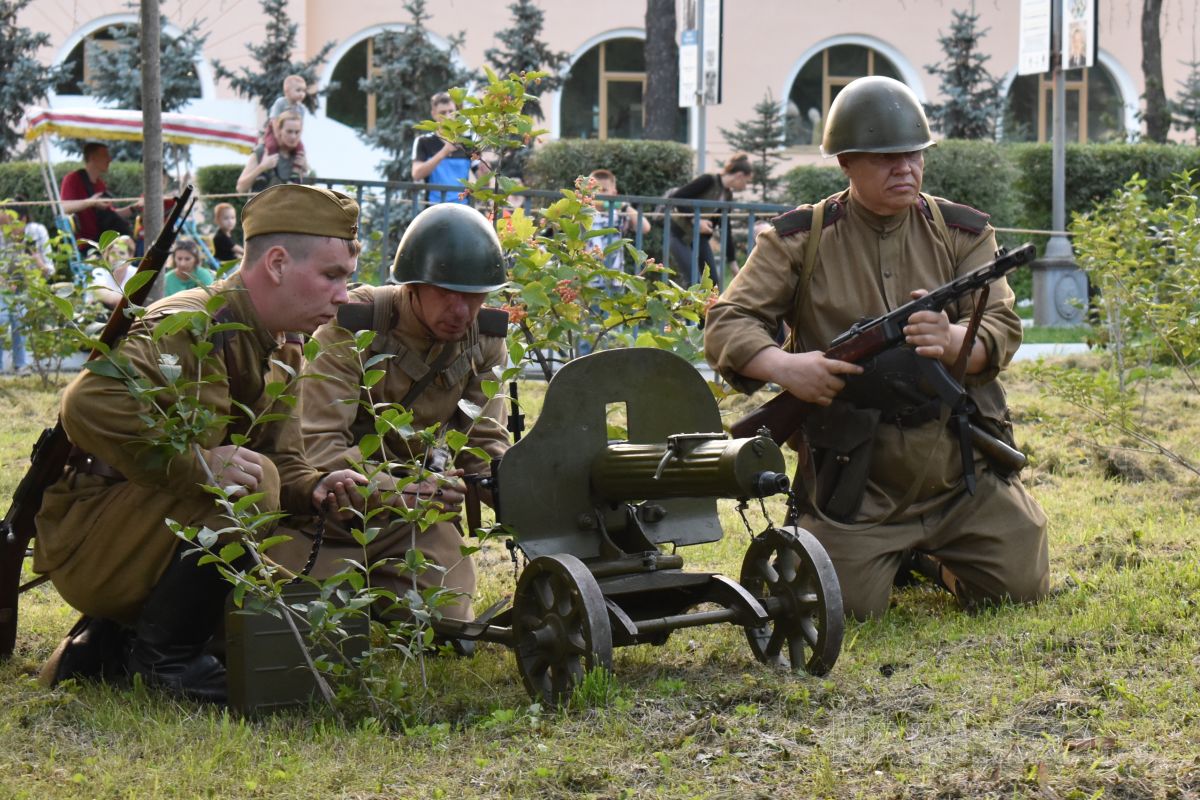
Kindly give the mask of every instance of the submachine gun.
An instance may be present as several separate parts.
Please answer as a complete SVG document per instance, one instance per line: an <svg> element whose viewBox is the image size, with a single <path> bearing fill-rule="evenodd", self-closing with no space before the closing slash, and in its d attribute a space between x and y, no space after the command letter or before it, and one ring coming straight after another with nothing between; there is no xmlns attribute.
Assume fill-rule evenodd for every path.
<svg viewBox="0 0 1200 800"><path fill-rule="evenodd" d="M45 581L43 576L21 584L22 570L30 542L35 534L35 518L41 506L45 489L60 480L72 446L59 419L54 426L43 430L32 450L30 467L14 492L11 505L0 525L0 659L9 657L14 650L18 623L19 594ZM171 210L158 237L140 262L136 274L158 273L166 262L183 221L194 203L192 186L188 184ZM126 311L128 304L143 305L155 280L146 280L113 310L99 338L107 347L112 347L127 333L133 319ZM89 353L89 361L101 356L98 348Z"/></svg>
<svg viewBox="0 0 1200 800"><path fill-rule="evenodd" d="M824 353L827 358L862 364L870 371L874 359L905 344L904 328L913 313L924 310L941 311L953 302L982 290L976 301L977 311L986 306L986 293L990 284L1033 260L1036 254L1034 245L1026 244L1011 251L1000 250L993 261L883 315L857 323L834 339ZM971 421L969 417L974 408L959 382L960 376L951 376L940 363L930 359L916 358L909 361L916 364L917 377L924 392L960 412L951 421L960 426L967 446L974 446L1002 473L1018 473L1025 463L1025 455ZM765 432L777 443L782 444L801 431L808 417L819 408L784 391L760 407L733 423L729 429L736 438ZM972 476L968 474L968 486L973 488ZM849 389L854 381L853 376L847 382Z"/></svg>
<svg viewBox="0 0 1200 800"><path fill-rule="evenodd" d="M516 536L516 546L529 561L519 576L511 608L471 623L440 620L433 625L441 636L498 642L513 648L524 684L533 698L552 704L562 703L589 668L611 668L613 647L644 643L662 644L674 630L724 622L743 627L757 659L821 675L831 669L840 651L843 629L841 593L831 561L817 540L803 529L770 527L750 540L739 583L719 574L685 571L679 547L717 541L724 535L717 511L717 498L750 500L788 491L783 452L766 436L731 439L722 430L719 409L705 381L690 363L664 350L633 348L593 353L565 365L549 384L541 414L528 435L512 446L493 472L498 522ZM624 412L628 432L613 436L609 427L614 412Z"/></svg>

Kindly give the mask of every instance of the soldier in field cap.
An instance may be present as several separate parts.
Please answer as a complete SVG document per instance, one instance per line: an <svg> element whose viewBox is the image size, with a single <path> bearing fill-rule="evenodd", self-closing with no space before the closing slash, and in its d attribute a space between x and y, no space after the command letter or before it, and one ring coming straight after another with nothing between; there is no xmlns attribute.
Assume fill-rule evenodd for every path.
<svg viewBox="0 0 1200 800"><path fill-rule="evenodd" d="M155 386L170 385L173 375L205 378L189 391L216 419L190 448L173 449L157 443L145 419L156 411L131 393L124 380L85 369L64 391L60 416L74 449L60 481L48 489L38 518L33 568L49 576L64 599L84 614L43 669L43 680L52 684L69 677L121 678L137 674L147 684L189 698L221 702L226 696L224 665L205 648L219 623L230 584L210 565L197 566L198 557L168 529L165 519L216 530L228 525L202 485L237 486L239 494L264 493L258 508L307 515L324 506L332 510L360 502L351 487L366 480L349 468L321 472L306 461L291 404L269 397L263 387L289 378L281 363L299 371L301 356L295 333L309 334L335 317L338 307L348 301L347 286L359 253L357 203L342 193L291 183L270 188L251 199L244 208L245 253L239 272L208 287L189 290L152 304L115 350L141 378ZM197 334L189 327L154 341L149 334L169 315L204 310L215 294L225 299L214 317L246 327L209 336L211 353L200 361L196 356ZM241 406L259 415L278 412L287 418L251 427ZM166 390L155 399L166 408L173 399ZM250 441L237 446L230 437L246 433Z"/></svg>

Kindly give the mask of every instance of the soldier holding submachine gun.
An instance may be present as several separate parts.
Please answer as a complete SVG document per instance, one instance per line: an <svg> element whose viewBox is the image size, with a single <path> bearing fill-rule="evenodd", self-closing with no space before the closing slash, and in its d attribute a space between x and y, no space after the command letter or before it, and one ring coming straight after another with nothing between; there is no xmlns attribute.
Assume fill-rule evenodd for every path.
<svg viewBox="0 0 1200 800"><path fill-rule="evenodd" d="M986 213L920 193L925 149L934 144L920 102L905 85L884 77L859 78L841 91L831 108L821 151L838 159L850 188L821 202L784 214L760 237L746 265L706 317L707 360L737 389L751 392L766 382L778 383L787 393L736 431L767 427L776 438L789 439L801 453L797 479L801 525L814 533L831 556L840 580L846 612L859 618L883 614L891 588L917 571L949 590L966 609L1004 600L1035 601L1048 591L1046 517L1016 476L1025 459L1014 447L1003 390L996 377L1020 345L1021 327L1004 274L1030 259L1030 247L999 254ZM784 322L791 335L782 349L773 336Z"/></svg>

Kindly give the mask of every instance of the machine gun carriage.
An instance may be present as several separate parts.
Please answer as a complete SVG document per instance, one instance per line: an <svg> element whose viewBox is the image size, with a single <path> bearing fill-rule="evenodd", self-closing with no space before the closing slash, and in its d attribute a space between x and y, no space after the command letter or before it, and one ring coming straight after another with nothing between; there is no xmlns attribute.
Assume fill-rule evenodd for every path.
<svg viewBox="0 0 1200 800"><path fill-rule="evenodd" d="M529 435L514 444L493 471L498 523L516 533L515 545L529 561L518 579L510 609L471 623L443 620L434 624L441 636L498 642L514 648L518 669L531 696L554 705L562 702L590 668L612 668L612 648L642 643L663 644L674 630L724 622L743 627L757 660L819 675L830 671L841 649L843 614L839 584L830 559L816 539L801 528L771 526L753 538L743 561L740 583L716 573L686 571L679 547L715 542L723 537L716 500L763 498L789 491L783 453L767 436L731 439L722 430L719 410L703 377L686 361L666 351L637 348L595 353L567 364L549 383L542 412ZM623 405L629 433L619 441L609 440L609 412Z"/></svg>

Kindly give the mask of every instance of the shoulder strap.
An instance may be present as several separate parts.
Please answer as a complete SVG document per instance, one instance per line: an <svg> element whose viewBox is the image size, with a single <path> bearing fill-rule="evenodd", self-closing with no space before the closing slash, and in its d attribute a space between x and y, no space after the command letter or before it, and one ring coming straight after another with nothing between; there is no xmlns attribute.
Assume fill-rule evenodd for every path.
<svg viewBox="0 0 1200 800"><path fill-rule="evenodd" d="M800 320L800 302L802 295L806 294L814 269L825 219L826 201L824 199L813 206L807 240L805 241L804 254L801 270L793 297L791 327L784 349L794 353L797 344L796 335Z"/></svg>

